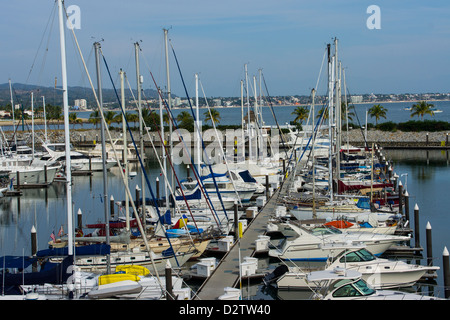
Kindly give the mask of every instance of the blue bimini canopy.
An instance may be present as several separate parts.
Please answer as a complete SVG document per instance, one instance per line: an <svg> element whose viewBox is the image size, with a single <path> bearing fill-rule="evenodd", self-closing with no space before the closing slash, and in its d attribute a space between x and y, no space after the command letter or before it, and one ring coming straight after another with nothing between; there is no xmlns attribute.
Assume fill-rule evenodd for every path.
<svg viewBox="0 0 450 320"><path fill-rule="evenodd" d="M245 171L240 171L239 174L244 181L244 182L255 183L256 183L256 181L253 176L252 176L248 170L243 170Z"/></svg>

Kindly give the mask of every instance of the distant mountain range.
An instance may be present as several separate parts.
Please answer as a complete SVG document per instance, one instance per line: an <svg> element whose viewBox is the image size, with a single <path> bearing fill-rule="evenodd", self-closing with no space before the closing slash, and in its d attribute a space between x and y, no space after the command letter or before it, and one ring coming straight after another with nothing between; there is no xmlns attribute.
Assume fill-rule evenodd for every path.
<svg viewBox="0 0 450 320"><path fill-rule="evenodd" d="M13 103L16 104L22 104L26 107L31 105L31 92L34 92L34 103L36 107L42 105L42 96L45 96L45 102L53 105L62 105L62 92L61 88L47 87L17 83L12 83ZM68 94L69 106L73 106L76 99L86 99L88 107L95 105L95 100L92 89L84 87L74 86L76 87L68 87ZM0 106L11 104L11 96L9 83L0 84ZM105 105L118 105L116 94L113 89L103 89L102 92L103 101ZM142 99L150 99L157 98L157 91L153 89L147 89L143 91ZM126 101L134 99L133 98L129 90L125 90ZM133 90L133 94L137 97L136 90ZM120 88L117 88L119 96L120 98Z"/></svg>

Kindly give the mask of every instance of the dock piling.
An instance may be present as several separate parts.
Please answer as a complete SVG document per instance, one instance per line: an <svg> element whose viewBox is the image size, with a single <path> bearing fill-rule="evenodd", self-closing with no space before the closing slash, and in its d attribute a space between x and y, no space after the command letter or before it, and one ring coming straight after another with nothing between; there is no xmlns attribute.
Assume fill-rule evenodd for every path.
<svg viewBox="0 0 450 320"><path fill-rule="evenodd" d="M444 286L445 297L446 299L450 298L450 282L449 257L449 253L447 249L447 247L445 247L443 253L443 260Z"/></svg>
<svg viewBox="0 0 450 320"><path fill-rule="evenodd" d="M432 258L432 231L431 224L428 222L426 226L426 238L427 256L427 264L428 266L432 266L433 265Z"/></svg>
<svg viewBox="0 0 450 320"><path fill-rule="evenodd" d="M420 248L420 240L419 229L420 231L419 224L419 208L417 204L416 203L414 210L414 232L415 244L415 248Z"/></svg>

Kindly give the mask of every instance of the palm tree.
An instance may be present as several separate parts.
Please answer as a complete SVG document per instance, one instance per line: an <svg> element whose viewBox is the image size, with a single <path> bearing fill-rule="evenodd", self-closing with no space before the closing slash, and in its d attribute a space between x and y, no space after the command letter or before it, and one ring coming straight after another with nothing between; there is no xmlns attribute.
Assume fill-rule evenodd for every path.
<svg viewBox="0 0 450 320"><path fill-rule="evenodd" d="M295 124L296 123L302 124L303 120L305 120L308 118L309 112L306 106L298 106L291 114L296 116L296 118L294 120Z"/></svg>
<svg viewBox="0 0 450 320"><path fill-rule="evenodd" d="M69 123L73 124L75 129L75 125L78 124L82 124L82 120L81 119L77 117L77 113L73 112L74 113L69 113Z"/></svg>
<svg viewBox="0 0 450 320"><path fill-rule="evenodd" d="M104 115L105 121L108 126L109 127L115 120L116 112L112 111L108 111L104 113Z"/></svg>
<svg viewBox="0 0 450 320"><path fill-rule="evenodd" d="M131 122L135 123L139 122L139 115L136 113L127 112L125 113L125 117L127 121L127 122Z"/></svg>
<svg viewBox="0 0 450 320"><path fill-rule="evenodd" d="M170 120L169 116L167 112L164 112L163 115L163 123L167 124L165 125L170 125L171 118Z"/></svg>
<svg viewBox="0 0 450 320"><path fill-rule="evenodd" d="M421 101L418 103L413 105L411 109L411 117L416 116L416 114L419 118L419 115L422 119L423 120L424 115L428 114L432 116L434 115L432 108L435 105L424 102L426 101Z"/></svg>
<svg viewBox="0 0 450 320"><path fill-rule="evenodd" d="M219 123L221 119L219 112L216 109L212 108L204 112L205 120L205 122L210 121L215 123Z"/></svg>
<svg viewBox="0 0 450 320"><path fill-rule="evenodd" d="M88 121L93 124L94 124L96 129L98 128L98 124L100 123L100 115L98 110L95 110L90 114L89 119Z"/></svg>
<svg viewBox="0 0 450 320"><path fill-rule="evenodd" d="M386 114L388 110L384 107L379 104L375 105L368 110L368 114L373 118L373 116L376 120L376 126L377 124L379 119L382 118L386 119Z"/></svg>
<svg viewBox="0 0 450 320"><path fill-rule="evenodd" d="M343 100L341 103L341 118L345 120L347 117L348 115L348 121L353 121L353 117L356 115L354 109L355 111L355 106L353 105L348 105L348 103L346 104ZM351 111L352 110L354 111Z"/></svg>
<svg viewBox="0 0 450 320"><path fill-rule="evenodd" d="M182 111L181 113L177 115L176 119L178 126L178 127L186 129L190 131L193 130L194 119L192 115L188 112L186 111Z"/></svg>

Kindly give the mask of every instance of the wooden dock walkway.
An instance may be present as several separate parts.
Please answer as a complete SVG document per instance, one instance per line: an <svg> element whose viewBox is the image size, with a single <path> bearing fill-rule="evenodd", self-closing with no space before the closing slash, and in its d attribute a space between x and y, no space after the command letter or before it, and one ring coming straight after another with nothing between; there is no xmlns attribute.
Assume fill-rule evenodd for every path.
<svg viewBox="0 0 450 320"><path fill-rule="evenodd" d="M276 209L279 197L285 193L288 186L289 177L273 194L271 198L267 201L265 205L247 227L240 240L235 242L230 250L221 260L216 268L211 275L202 285L196 293L195 300L217 300L220 296L224 294L224 288L229 287L236 287L239 283L239 255L242 259L247 256L253 256L255 252L255 241L258 237L266 232L266 228L269 218L275 214Z"/></svg>

